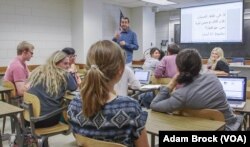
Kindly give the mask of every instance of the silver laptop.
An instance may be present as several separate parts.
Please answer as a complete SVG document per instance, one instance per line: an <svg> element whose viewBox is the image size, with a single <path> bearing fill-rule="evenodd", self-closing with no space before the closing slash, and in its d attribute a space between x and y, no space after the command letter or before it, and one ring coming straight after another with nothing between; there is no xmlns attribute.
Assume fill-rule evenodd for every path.
<svg viewBox="0 0 250 147"><path fill-rule="evenodd" d="M134 70L135 78L142 84L140 85L145 85L150 83L151 73L151 71L149 70Z"/></svg>
<svg viewBox="0 0 250 147"><path fill-rule="evenodd" d="M226 94L227 99L229 104L232 108L244 108L246 101L246 92L247 78L245 77L218 77L218 78L220 81Z"/></svg>

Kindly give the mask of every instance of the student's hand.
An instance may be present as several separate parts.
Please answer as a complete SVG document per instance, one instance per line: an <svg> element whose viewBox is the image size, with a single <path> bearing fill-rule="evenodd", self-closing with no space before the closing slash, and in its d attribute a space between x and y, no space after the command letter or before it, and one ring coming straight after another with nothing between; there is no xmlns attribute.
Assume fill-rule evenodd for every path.
<svg viewBox="0 0 250 147"><path fill-rule="evenodd" d="M177 83L177 79L179 75L179 73L178 71L168 84L167 86L171 91L176 87Z"/></svg>
<svg viewBox="0 0 250 147"><path fill-rule="evenodd" d="M117 31L114 36L115 39L119 39L120 35L119 31L118 33Z"/></svg>
<svg viewBox="0 0 250 147"><path fill-rule="evenodd" d="M124 41L120 41L119 45L120 43L120 46L125 46L126 44L126 42Z"/></svg>
<svg viewBox="0 0 250 147"><path fill-rule="evenodd" d="M23 88L24 92L28 90L30 87L30 83L25 83L24 86L24 90Z"/></svg>

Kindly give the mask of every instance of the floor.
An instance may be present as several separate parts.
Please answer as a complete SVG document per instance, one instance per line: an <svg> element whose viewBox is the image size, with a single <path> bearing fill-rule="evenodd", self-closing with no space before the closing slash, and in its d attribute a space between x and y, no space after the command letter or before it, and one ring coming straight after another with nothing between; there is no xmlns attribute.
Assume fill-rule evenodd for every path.
<svg viewBox="0 0 250 147"><path fill-rule="evenodd" d="M50 147L59 147L57 146L64 147L75 147L77 146L74 138L72 134L72 133L66 136L64 135L57 135L49 138L49 143ZM7 117L5 129L5 133L9 133L11 132L10 125L10 121ZM7 140L5 141L3 141L3 147L9 147L9 141ZM1 117L0 122L0 127L2 130L2 123L3 119ZM150 135L148 135L148 140L150 145ZM158 142L158 140L155 141Z"/></svg>

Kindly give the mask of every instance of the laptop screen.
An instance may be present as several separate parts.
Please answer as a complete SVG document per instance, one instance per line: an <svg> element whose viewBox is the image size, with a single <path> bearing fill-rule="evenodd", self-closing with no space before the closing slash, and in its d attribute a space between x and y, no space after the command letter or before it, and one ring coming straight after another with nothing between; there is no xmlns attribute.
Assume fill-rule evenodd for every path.
<svg viewBox="0 0 250 147"><path fill-rule="evenodd" d="M140 81L141 84L149 84L150 81L151 71L139 70L135 70L134 73L137 80Z"/></svg>
<svg viewBox="0 0 250 147"><path fill-rule="evenodd" d="M246 77L218 77L218 78L220 81L226 94L227 99L230 101L245 101L246 99L246 83L247 81Z"/></svg>

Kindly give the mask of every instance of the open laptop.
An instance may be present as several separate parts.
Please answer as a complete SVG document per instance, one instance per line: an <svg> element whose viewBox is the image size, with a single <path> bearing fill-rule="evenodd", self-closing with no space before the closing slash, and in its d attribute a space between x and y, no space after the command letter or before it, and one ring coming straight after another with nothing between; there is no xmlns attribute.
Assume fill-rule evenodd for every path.
<svg viewBox="0 0 250 147"><path fill-rule="evenodd" d="M151 73L151 71L149 70L134 70L135 77L141 84L142 85L146 85L150 83Z"/></svg>
<svg viewBox="0 0 250 147"><path fill-rule="evenodd" d="M246 101L246 92L247 78L245 77L218 77L218 78L220 81L226 94L227 99L229 104L232 108L244 108Z"/></svg>

